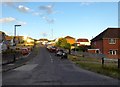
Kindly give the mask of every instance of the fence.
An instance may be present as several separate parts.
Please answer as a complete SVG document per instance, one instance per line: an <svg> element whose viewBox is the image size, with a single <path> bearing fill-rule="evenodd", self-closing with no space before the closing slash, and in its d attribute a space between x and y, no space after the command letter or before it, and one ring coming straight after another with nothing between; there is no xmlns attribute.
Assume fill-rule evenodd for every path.
<svg viewBox="0 0 120 87"><path fill-rule="evenodd" d="M21 56L21 52L18 51L14 52L10 51L8 52L2 53L2 65L10 63L15 61L15 59L17 59L21 58L22 54Z"/></svg>
<svg viewBox="0 0 120 87"><path fill-rule="evenodd" d="M93 60L92 61L88 61L88 62L97 63L102 63L100 64L105 65L106 64L107 65L111 65L109 64L113 65L118 66L119 69L119 64L118 59L105 58L107 57L103 54L98 54L85 52L79 52L75 51L77 52L73 51L72 50L71 54L79 57L90 58L90 59L93 58L96 60L99 60L97 62Z"/></svg>

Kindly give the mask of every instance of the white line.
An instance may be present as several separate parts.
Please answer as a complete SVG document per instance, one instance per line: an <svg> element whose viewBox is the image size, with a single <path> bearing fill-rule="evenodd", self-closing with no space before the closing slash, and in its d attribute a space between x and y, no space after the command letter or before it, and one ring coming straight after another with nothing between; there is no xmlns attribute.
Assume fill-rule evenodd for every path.
<svg viewBox="0 0 120 87"><path fill-rule="evenodd" d="M52 58L51 54L50 57L51 58Z"/></svg>
<svg viewBox="0 0 120 87"><path fill-rule="evenodd" d="M53 63L53 59L51 55L49 53L51 60L50 58L51 63Z"/></svg>

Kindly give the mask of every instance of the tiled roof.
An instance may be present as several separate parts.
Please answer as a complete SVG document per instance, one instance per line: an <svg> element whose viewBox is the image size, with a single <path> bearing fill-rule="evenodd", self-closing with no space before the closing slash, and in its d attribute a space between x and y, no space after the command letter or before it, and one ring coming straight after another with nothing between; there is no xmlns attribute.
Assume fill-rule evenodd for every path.
<svg viewBox="0 0 120 87"><path fill-rule="evenodd" d="M77 39L77 42L89 42L88 39Z"/></svg>
<svg viewBox="0 0 120 87"><path fill-rule="evenodd" d="M90 41L95 41L100 40L104 38L120 38L120 28L108 28L102 32L97 36Z"/></svg>
<svg viewBox="0 0 120 87"><path fill-rule="evenodd" d="M66 36L65 38L76 39L70 36Z"/></svg>

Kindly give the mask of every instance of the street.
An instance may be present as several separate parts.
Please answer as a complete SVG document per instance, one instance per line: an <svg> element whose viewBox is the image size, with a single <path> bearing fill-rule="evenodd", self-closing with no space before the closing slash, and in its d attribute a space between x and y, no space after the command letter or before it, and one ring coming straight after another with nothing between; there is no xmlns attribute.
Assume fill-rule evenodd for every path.
<svg viewBox="0 0 120 87"><path fill-rule="evenodd" d="M46 48L44 46L40 46L38 55L34 58L27 62L26 65L24 65L22 66L9 71L5 72L2 73L2 85L117 85L119 84L118 80L105 76L88 71L80 68L70 61L66 59L61 59L58 57L53 53L48 52Z"/></svg>

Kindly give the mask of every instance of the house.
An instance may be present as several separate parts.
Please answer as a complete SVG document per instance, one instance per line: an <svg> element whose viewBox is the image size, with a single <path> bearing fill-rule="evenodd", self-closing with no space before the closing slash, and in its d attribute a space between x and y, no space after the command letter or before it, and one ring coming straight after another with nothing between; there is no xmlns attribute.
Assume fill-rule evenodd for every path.
<svg viewBox="0 0 120 87"><path fill-rule="evenodd" d="M70 36L65 36L67 37L63 37L68 41L66 42L71 44L71 49L74 49L75 48L75 44L76 42L75 38L74 38Z"/></svg>
<svg viewBox="0 0 120 87"><path fill-rule="evenodd" d="M39 38L40 43L44 45L47 43L48 43L48 39L41 38L40 40Z"/></svg>
<svg viewBox="0 0 120 87"><path fill-rule="evenodd" d="M6 40L8 44L13 46L14 43L13 40L15 37L15 43L18 44L23 43L24 42L23 37L25 36L14 36L16 37L12 36L5 36Z"/></svg>
<svg viewBox="0 0 120 87"><path fill-rule="evenodd" d="M105 57L112 58L120 58L120 28L108 28L102 32L94 38L91 40L91 47L95 49L99 49L96 51L99 53L105 54L107 56Z"/></svg>
<svg viewBox="0 0 120 87"><path fill-rule="evenodd" d="M66 42L72 44L70 45L75 44L76 41L74 40L76 39L70 36L65 36L67 37L63 37L68 41Z"/></svg>
<svg viewBox="0 0 120 87"><path fill-rule="evenodd" d="M7 45L5 37L6 35L4 32L0 31L0 53L3 51L7 50Z"/></svg>
<svg viewBox="0 0 120 87"><path fill-rule="evenodd" d="M78 46L79 46L83 45L90 46L90 43L88 39L84 38L80 38L76 40L77 47Z"/></svg>

